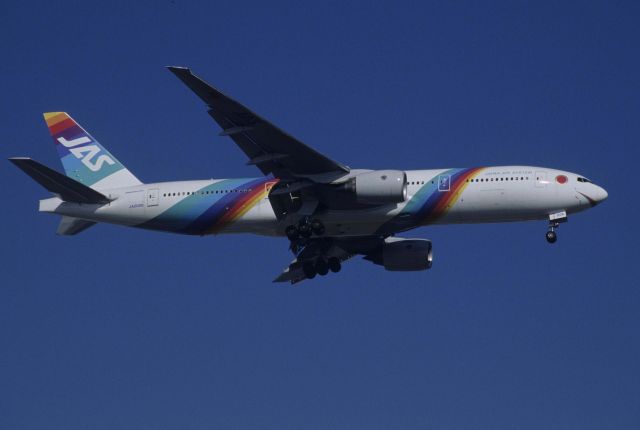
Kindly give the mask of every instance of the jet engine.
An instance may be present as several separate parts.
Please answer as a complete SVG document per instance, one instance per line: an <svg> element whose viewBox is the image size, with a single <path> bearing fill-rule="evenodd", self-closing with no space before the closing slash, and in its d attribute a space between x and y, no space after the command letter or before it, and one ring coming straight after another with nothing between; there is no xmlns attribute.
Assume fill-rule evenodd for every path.
<svg viewBox="0 0 640 430"><path fill-rule="evenodd" d="M405 172L394 170L379 170L359 174L349 182L349 190L355 194L357 202L363 204L373 204L377 205L399 203L405 201L407 196L407 180Z"/></svg>
<svg viewBox="0 0 640 430"><path fill-rule="evenodd" d="M375 264L382 265L387 271L414 271L425 270L431 268L433 258L431 241L424 239L409 239L389 237L384 242L381 248L377 252L365 256L365 259L372 261Z"/></svg>

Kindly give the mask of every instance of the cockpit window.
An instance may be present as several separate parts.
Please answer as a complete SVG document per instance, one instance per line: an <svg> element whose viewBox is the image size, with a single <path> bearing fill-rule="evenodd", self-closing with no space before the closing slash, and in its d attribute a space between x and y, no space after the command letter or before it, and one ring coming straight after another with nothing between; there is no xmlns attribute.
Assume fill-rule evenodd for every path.
<svg viewBox="0 0 640 430"><path fill-rule="evenodd" d="M592 181L586 178L582 177L579 177L577 178L578 182L591 183L592 183Z"/></svg>

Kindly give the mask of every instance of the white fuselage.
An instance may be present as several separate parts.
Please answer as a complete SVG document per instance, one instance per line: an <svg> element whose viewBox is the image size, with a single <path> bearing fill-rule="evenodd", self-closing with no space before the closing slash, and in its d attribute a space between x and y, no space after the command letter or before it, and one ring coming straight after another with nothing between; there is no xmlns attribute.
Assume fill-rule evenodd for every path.
<svg viewBox="0 0 640 430"><path fill-rule="evenodd" d="M576 174L559 170L526 166L503 166L469 169L439 169L406 171L408 187L406 201L399 203L352 210L324 210L313 215L325 225L327 236L340 236L390 234L429 224L474 223L489 223L547 219L550 215L564 211L574 213L590 208L607 197L605 190ZM272 178L249 178L151 183L100 191L113 200L107 205L91 205L65 202L58 198L52 198L41 201L39 210L88 220L185 234L250 233L269 235L283 235L285 227L295 221L296 213L278 221L269 199L270 188L279 181Z"/></svg>

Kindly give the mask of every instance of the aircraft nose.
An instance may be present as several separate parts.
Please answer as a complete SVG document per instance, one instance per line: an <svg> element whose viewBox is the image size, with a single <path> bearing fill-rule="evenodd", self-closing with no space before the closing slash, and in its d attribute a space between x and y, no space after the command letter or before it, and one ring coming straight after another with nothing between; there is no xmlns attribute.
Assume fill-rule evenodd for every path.
<svg viewBox="0 0 640 430"><path fill-rule="evenodd" d="M607 191L603 188L599 186L596 186L596 191L594 197L595 200L599 203L607 199L608 195Z"/></svg>
<svg viewBox="0 0 640 430"><path fill-rule="evenodd" d="M582 190L576 188L577 195L581 196L584 200L582 200L578 197L582 204L588 204L592 207L597 205L606 199L607 199L608 195L607 191L603 188L599 186L592 183L587 183Z"/></svg>

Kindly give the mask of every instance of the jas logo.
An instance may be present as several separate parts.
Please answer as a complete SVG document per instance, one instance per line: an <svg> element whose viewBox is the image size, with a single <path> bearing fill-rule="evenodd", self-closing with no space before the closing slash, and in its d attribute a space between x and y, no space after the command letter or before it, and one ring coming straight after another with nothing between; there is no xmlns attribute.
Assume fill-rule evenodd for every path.
<svg viewBox="0 0 640 430"><path fill-rule="evenodd" d="M105 163L109 165L115 164L115 161L107 155L103 154L98 155L102 150L96 145L83 145L92 142L90 138L84 136L71 140L67 140L63 137L56 138L58 142L68 148L69 148L70 152L92 171L95 172L99 171Z"/></svg>

